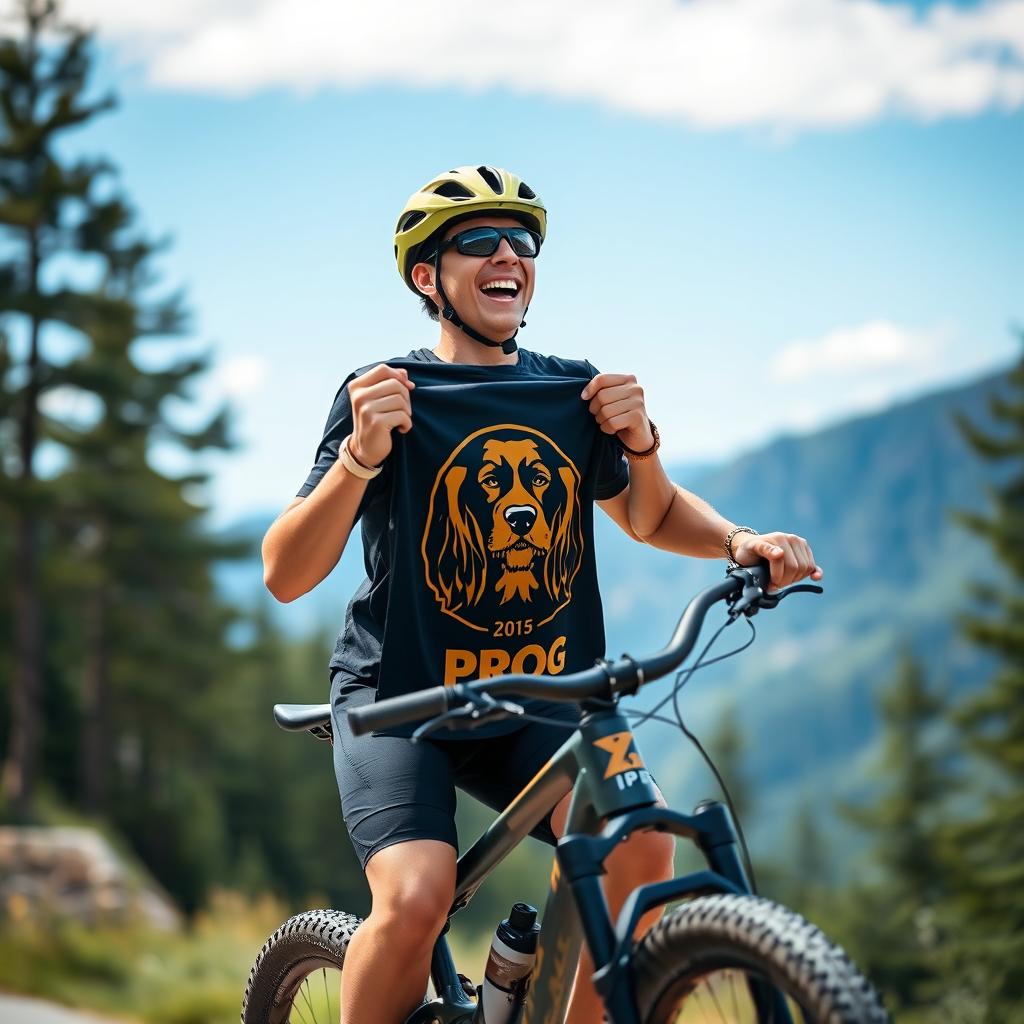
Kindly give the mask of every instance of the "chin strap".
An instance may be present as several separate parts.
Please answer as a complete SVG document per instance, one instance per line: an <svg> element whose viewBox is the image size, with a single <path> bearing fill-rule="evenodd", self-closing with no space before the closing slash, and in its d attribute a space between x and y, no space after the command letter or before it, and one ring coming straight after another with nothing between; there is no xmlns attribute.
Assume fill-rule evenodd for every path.
<svg viewBox="0 0 1024 1024"><path fill-rule="evenodd" d="M518 330L509 338L499 342L492 340L462 321L444 291L441 280L441 260L442 250L440 244L434 258L435 276L435 287L443 302L440 315L473 339L492 348L500 347L505 354L514 353L518 348L515 338ZM519 327L526 326L524 309L524 318Z"/></svg>

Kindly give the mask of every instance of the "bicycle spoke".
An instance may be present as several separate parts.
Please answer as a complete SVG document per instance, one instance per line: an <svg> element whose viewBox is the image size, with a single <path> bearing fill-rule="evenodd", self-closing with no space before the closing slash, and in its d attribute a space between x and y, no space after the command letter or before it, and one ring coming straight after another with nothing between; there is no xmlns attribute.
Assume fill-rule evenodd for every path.
<svg viewBox="0 0 1024 1024"><path fill-rule="evenodd" d="M701 1014L701 1020L703 1021L707 1020L707 1017L701 997L700 986L694 989L695 1000L698 1008Z"/></svg>
<svg viewBox="0 0 1024 1024"><path fill-rule="evenodd" d="M293 996L292 1003L292 1011L298 1014L301 1024L309 1024L302 1013L300 1007L296 1005L296 1001ZM289 1021L291 1021L291 1012L289 1015Z"/></svg>
<svg viewBox="0 0 1024 1024"><path fill-rule="evenodd" d="M327 1004L327 1018L328 1024L333 1024L334 1019L331 1010L330 996L327 983L326 972L326 967L321 971L324 982L325 996Z"/></svg>
<svg viewBox="0 0 1024 1024"><path fill-rule="evenodd" d="M709 982L708 987L710 997L718 1011L719 1017L725 1024L728 1024L727 1019L723 1013L714 990L714 988Z"/></svg>
<svg viewBox="0 0 1024 1024"><path fill-rule="evenodd" d="M733 1007L734 1019L737 1024L741 1021L741 1017L737 1000L736 989L736 972L729 970L729 988Z"/></svg>
<svg viewBox="0 0 1024 1024"><path fill-rule="evenodd" d="M701 975L692 981L692 986L674 997L670 1006L662 1006L663 1015L657 1018L660 1024L777 1024L775 997L783 997L793 1024L807 1024L808 1019L802 1007L790 996L778 990L766 976L729 968L723 968ZM772 1000L766 1008L771 1017L767 1022L759 1015L758 1007L749 986L756 982L764 987L768 998Z"/></svg>
<svg viewBox="0 0 1024 1024"><path fill-rule="evenodd" d="M308 978L303 980L300 988L313 1020L314 1024L316 1024L317 1018L316 1012L309 997L309 994L307 990Z"/></svg>

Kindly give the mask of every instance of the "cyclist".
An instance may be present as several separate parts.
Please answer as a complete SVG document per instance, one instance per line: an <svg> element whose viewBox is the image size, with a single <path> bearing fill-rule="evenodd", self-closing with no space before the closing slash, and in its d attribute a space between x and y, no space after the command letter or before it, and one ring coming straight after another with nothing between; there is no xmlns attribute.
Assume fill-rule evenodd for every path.
<svg viewBox="0 0 1024 1024"><path fill-rule="evenodd" d="M527 184L503 168L465 166L435 177L409 199L397 223L394 250L400 275L441 329L435 346L359 368L337 392L313 468L298 495L272 525L263 542L265 583L278 600L290 601L315 587L334 567L360 517L368 577L353 597L330 664L335 764L345 823L371 888L372 910L348 944L341 988L341 1024L401 1024L423 999L432 949L452 903L456 873L455 784L500 810L568 737L564 727L505 720L411 744L407 728L354 738L344 712L383 696L510 671L560 672L586 667L605 652L593 551L592 506L596 502L633 540L692 557L729 557L743 566L770 559L773 589L822 574L805 538L735 526L702 500L668 479L657 455L660 442L634 375L598 372L589 362L546 356L518 347L516 337L535 289L537 256L546 233L547 209ZM663 833L636 833L609 858L604 884L613 916L636 886L672 876L673 840ZM601 1019L601 1003L589 979L593 967L583 952L566 1021L577 1024ZM567 796L533 835L553 844L565 827ZM578 720L577 709L531 700L529 710L569 722ZM640 922L639 934L658 917L654 910Z"/></svg>

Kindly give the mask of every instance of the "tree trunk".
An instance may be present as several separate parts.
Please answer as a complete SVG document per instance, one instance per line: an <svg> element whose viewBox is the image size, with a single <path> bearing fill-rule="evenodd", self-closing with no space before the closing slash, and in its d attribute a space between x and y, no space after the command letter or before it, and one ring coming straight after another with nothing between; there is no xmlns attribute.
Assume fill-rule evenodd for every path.
<svg viewBox="0 0 1024 1024"><path fill-rule="evenodd" d="M11 735L2 781L5 798L17 817L25 821L32 813L39 744L39 720L42 684L41 632L38 569L38 534L35 504L31 499L34 480L33 460L37 442L40 381L40 317L33 313L30 323L30 345L27 365L28 373L20 419L20 481L23 487L22 499L16 507L16 545L14 561L14 667L11 691ZM29 269L32 294L38 295L40 256L38 230L29 231Z"/></svg>
<svg viewBox="0 0 1024 1024"><path fill-rule="evenodd" d="M106 774L108 739L107 723L108 715L108 686L109 656L107 630L108 610L108 595L106 583L101 583L93 593L88 612L88 652L85 670L83 693L84 712L81 775L83 789L84 809L91 814L102 814L106 809Z"/></svg>

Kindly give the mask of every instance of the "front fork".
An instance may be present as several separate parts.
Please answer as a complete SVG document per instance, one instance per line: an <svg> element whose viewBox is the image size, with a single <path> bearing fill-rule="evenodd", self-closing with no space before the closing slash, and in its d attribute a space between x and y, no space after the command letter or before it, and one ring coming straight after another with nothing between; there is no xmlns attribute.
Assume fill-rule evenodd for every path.
<svg viewBox="0 0 1024 1024"><path fill-rule="evenodd" d="M640 917L648 910L684 896L712 892L752 894L751 886L739 854L737 836L728 808L716 801L703 801L691 817L657 806L627 813L610 821L598 835L573 835L560 841L557 851L558 861L573 893L583 931L595 965L594 983L606 1006L611 1024L639 1024L630 968L634 931ZM638 888L628 897L613 927L600 882L604 861L614 847L635 830L651 827L693 840L700 848L709 865L709 870ZM784 997L773 986L750 980L751 995L762 1019L779 1024L792 1024Z"/></svg>

